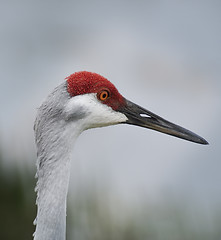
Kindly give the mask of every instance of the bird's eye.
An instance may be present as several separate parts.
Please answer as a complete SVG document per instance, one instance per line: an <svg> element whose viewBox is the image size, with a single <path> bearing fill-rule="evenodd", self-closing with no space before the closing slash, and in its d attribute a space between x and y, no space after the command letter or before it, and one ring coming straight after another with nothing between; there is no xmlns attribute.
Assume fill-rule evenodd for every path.
<svg viewBox="0 0 221 240"><path fill-rule="evenodd" d="M97 95L99 100L104 101L110 96L110 92L107 90L102 90L102 91L97 94L99 95Z"/></svg>

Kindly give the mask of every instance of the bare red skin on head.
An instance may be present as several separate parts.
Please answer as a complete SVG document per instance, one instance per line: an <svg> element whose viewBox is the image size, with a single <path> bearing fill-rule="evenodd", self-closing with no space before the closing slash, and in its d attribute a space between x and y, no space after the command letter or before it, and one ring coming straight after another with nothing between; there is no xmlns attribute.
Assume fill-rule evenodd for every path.
<svg viewBox="0 0 221 240"><path fill-rule="evenodd" d="M114 110L116 110L125 105L125 100L123 97L112 83L102 76L96 73L89 72L85 71L81 71L73 74L66 78L67 84L67 90L69 93L71 97L73 97L79 95L90 93L98 93L103 90L108 89L110 93L110 96L104 101L100 101L103 103L109 106Z"/></svg>

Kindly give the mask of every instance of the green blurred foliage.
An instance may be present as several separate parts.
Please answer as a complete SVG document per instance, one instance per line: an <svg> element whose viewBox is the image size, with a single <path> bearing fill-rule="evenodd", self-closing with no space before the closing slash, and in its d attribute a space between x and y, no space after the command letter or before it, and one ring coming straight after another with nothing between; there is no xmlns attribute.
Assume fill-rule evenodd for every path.
<svg viewBox="0 0 221 240"><path fill-rule="evenodd" d="M30 170L27 170L25 175L21 175L18 169L14 168L9 171L2 168L2 158L0 155L0 211L1 215L0 220L0 239L4 240L21 239L31 239L34 231L33 221L35 216L36 207L35 206L35 196L34 187L35 183L34 174L31 173Z"/></svg>
<svg viewBox="0 0 221 240"><path fill-rule="evenodd" d="M133 209L128 209L128 206L124 206L124 202L115 202L110 205L104 193L96 193L89 189L88 194L84 191L69 199L69 207L71 204L73 212L69 210L68 215L69 219L68 224L68 239L81 240L165 240L221 240L221 208L216 208L212 214L211 212L212 219L208 219L204 211L201 212L200 209L190 209L182 203L178 203L174 201L167 201L154 204L148 203L137 206ZM114 206L117 210L113 211Z"/></svg>
<svg viewBox="0 0 221 240"><path fill-rule="evenodd" d="M221 207L215 209L211 219L206 219L204 214L197 211L190 212L183 204L164 200L163 203L152 204L148 203L138 206L132 210L126 207L123 202L110 202L107 194L103 191L97 191L91 188L86 188L77 190L76 194L68 198L67 233L67 239L82 240L221 240ZM36 209L35 200L36 194L34 190L36 180L34 177L35 173L29 169L21 172L16 168L6 170L2 165L2 158L0 155L0 235L0 239L4 240L25 239L31 239L35 228L33 223L36 213Z"/></svg>

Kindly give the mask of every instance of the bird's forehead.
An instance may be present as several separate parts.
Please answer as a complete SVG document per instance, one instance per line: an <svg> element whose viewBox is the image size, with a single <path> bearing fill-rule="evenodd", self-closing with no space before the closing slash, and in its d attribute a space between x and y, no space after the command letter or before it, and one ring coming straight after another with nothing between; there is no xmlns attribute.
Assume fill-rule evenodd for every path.
<svg viewBox="0 0 221 240"><path fill-rule="evenodd" d="M85 71L80 71L82 72L77 72L73 74L66 78L67 82L67 89L71 97L84 94L91 93L95 93L101 89L104 88L108 88L112 93L119 94L117 90L113 84L105 78L97 73L93 73Z"/></svg>

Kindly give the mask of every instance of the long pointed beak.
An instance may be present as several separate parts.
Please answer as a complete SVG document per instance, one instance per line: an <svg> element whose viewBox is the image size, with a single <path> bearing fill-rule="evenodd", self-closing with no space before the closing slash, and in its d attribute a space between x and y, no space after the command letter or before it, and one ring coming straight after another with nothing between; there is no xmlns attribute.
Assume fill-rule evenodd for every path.
<svg viewBox="0 0 221 240"><path fill-rule="evenodd" d="M121 108L117 111L119 111L124 114L125 114L128 119L125 123L139 126L151 129L170 135L183 139L197 143L202 144L208 144L208 143L205 139L194 133L182 127L170 122L155 114L133 103L126 99L125 98L126 103L124 107Z"/></svg>

